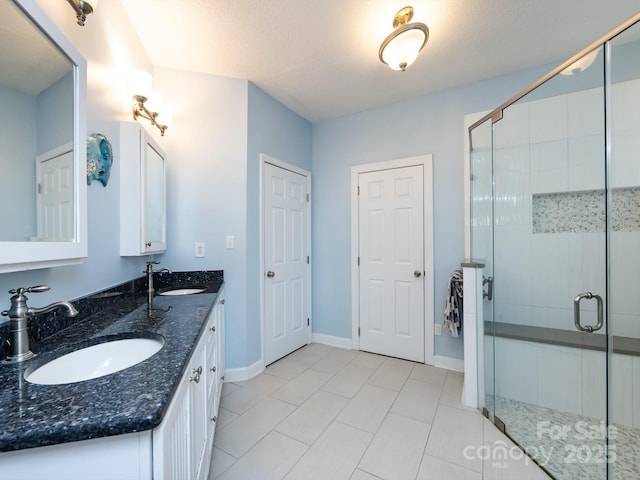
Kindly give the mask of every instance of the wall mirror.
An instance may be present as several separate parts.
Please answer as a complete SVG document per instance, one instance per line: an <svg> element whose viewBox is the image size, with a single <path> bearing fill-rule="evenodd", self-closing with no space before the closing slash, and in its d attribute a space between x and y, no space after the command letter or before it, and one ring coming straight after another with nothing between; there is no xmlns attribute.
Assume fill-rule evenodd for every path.
<svg viewBox="0 0 640 480"><path fill-rule="evenodd" d="M0 167L3 173L0 177L0 272L34 269L79 262L87 254L86 207L86 61L34 0L0 0L0 128Z"/></svg>

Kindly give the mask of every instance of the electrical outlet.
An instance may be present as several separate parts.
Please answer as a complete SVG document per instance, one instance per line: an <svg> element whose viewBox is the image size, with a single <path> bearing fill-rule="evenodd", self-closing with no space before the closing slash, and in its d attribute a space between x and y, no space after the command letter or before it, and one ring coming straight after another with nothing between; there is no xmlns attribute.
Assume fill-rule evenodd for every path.
<svg viewBox="0 0 640 480"><path fill-rule="evenodd" d="M195 257L205 257L205 243L203 242L196 242L195 245Z"/></svg>
<svg viewBox="0 0 640 480"><path fill-rule="evenodd" d="M435 324L434 325L434 334L438 336L442 335L442 324L438 323L437 323Z"/></svg>

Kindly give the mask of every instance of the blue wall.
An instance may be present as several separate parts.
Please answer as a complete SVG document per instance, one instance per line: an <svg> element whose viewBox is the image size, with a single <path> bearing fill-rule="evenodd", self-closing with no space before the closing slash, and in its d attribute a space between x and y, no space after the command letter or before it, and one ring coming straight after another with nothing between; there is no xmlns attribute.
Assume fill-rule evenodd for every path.
<svg viewBox="0 0 640 480"><path fill-rule="evenodd" d="M247 335L247 350L251 359L250 364L261 359L262 346L261 342L260 305L260 279L262 275L262 266L260 260L260 239L261 233L259 229L260 209L260 154L265 154L276 159L292 164L311 172L311 149L312 127L309 122L275 100L253 84L249 83L248 100L247 178L247 296L248 300L247 317L250 334Z"/></svg>
<svg viewBox="0 0 640 480"><path fill-rule="evenodd" d="M447 283L451 271L459 266L464 254L464 153L463 149L464 115L493 109L548 72L552 67L546 66L419 97L403 102L319 123L313 125L313 153L312 168L314 197L312 214L313 274L313 306L314 332L351 339L351 299L350 166L425 154L433 154L435 283L433 319L441 324ZM441 337L435 337L434 355L463 358L462 338L451 338L445 331ZM397 79L401 88L402 72Z"/></svg>

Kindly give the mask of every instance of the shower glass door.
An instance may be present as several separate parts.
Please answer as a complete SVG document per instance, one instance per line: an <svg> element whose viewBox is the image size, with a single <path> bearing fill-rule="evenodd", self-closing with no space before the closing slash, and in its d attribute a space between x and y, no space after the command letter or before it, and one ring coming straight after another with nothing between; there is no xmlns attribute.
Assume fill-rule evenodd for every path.
<svg viewBox="0 0 640 480"><path fill-rule="evenodd" d="M636 24L610 40L608 51L607 113L610 134L607 175L609 186L608 197L609 235L608 239L609 255L609 301L608 308L611 361L609 367L609 400L610 446L611 458L609 479L640 479L640 374L640 95L640 24Z"/></svg>
<svg viewBox="0 0 640 480"><path fill-rule="evenodd" d="M607 469L607 320L607 217L604 48L599 48L588 54L584 61L553 77L504 109L501 118L493 116L493 326L495 423L556 479L605 479Z"/></svg>

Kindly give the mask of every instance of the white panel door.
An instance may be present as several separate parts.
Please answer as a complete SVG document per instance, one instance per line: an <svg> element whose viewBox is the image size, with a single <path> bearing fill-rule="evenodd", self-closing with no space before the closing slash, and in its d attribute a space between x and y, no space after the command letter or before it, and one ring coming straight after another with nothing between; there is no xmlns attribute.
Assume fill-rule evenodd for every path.
<svg viewBox="0 0 640 480"><path fill-rule="evenodd" d="M359 173L359 223L360 349L367 351L420 362L425 361L424 308L424 232L423 165Z"/></svg>
<svg viewBox="0 0 640 480"><path fill-rule="evenodd" d="M38 239L42 241L69 241L74 239L74 181L73 152L71 151L40 161L37 166L38 170Z"/></svg>
<svg viewBox="0 0 640 480"><path fill-rule="evenodd" d="M264 315L264 328L265 364L269 364L277 360L308 343L308 278L307 273L308 217L307 177L294 172L265 163L264 174L264 215L264 272L265 276Z"/></svg>

